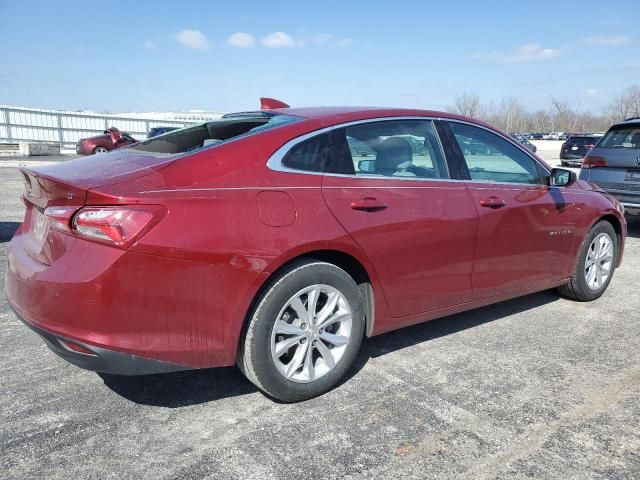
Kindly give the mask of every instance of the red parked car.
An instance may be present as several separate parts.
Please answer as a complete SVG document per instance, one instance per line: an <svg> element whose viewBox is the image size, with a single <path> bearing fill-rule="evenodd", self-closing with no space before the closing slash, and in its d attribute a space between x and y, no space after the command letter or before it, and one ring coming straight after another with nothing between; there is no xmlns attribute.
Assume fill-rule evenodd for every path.
<svg viewBox="0 0 640 480"><path fill-rule="evenodd" d="M566 170L551 168L514 139L481 122L448 113L406 109L362 108L278 108L228 115L219 120L174 132L111 153L38 168L24 167L26 215L9 246L6 295L16 312L58 355L83 368L118 374L134 375L237 364L252 383L275 398L292 402L319 395L336 385L352 365L364 337L556 286L566 296L584 301L602 296L622 258L626 229L622 206L612 197ZM472 143L486 146L474 154L464 146Z"/></svg>
<svg viewBox="0 0 640 480"><path fill-rule="evenodd" d="M137 143L137 140L127 133L121 131L114 127L110 127L109 129L105 130L103 134L87 138L80 139L76 145L76 153L83 155L90 155L100 153L105 153L114 149L120 148Z"/></svg>

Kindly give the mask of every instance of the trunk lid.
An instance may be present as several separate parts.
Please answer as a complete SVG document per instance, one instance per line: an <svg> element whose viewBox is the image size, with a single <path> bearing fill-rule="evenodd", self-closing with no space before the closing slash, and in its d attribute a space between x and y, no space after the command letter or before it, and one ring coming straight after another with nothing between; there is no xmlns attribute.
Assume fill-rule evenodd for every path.
<svg viewBox="0 0 640 480"><path fill-rule="evenodd" d="M45 213L47 208L62 207L69 212L77 211L85 205L87 192L91 189L122 182L143 176L158 170L175 161L178 155L166 155L122 150L35 168L25 167L21 169L25 184L24 195L26 211L20 235L20 240L24 249L31 258L45 265L50 265L64 253L74 238L51 227L49 219Z"/></svg>

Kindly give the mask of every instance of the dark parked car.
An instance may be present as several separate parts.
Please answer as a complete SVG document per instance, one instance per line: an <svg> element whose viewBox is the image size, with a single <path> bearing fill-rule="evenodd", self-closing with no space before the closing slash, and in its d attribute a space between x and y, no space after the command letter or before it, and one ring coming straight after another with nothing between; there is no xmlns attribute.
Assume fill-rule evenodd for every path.
<svg viewBox="0 0 640 480"><path fill-rule="evenodd" d="M527 148L532 152L534 153L537 151L537 147L531 143L528 139L526 135L513 134L512 136L519 142Z"/></svg>
<svg viewBox="0 0 640 480"><path fill-rule="evenodd" d="M629 214L640 214L640 118L632 118L612 126L592 150L590 150L584 158L580 174L580 178L594 183L618 199Z"/></svg>
<svg viewBox="0 0 640 480"><path fill-rule="evenodd" d="M572 135L561 145L560 157L562 165L574 165L578 166L581 164L584 157L590 150L594 148L600 138L593 135Z"/></svg>
<svg viewBox="0 0 640 480"><path fill-rule="evenodd" d="M162 126L158 127L152 127L147 134L147 138L152 138L159 135L173 131L177 130L182 127L173 127Z"/></svg>
<svg viewBox="0 0 640 480"><path fill-rule="evenodd" d="M530 140L542 140L544 136L544 133L533 133L528 136L529 141Z"/></svg>
<svg viewBox="0 0 640 480"><path fill-rule="evenodd" d="M529 293L557 287L563 295L587 302L603 295L622 257L627 228L620 203L566 169L554 169L507 135L480 121L448 113L413 109L326 107L322 108L279 108L239 114L176 131L110 153L46 166L24 167L26 216L8 246L5 290L10 305L56 354L81 367L111 374L138 375L237 364L251 382L273 397L285 401L305 400L333 388L351 369L363 338ZM358 162L348 144L368 145L370 156Z"/></svg>
<svg viewBox="0 0 640 480"><path fill-rule="evenodd" d="M111 127L103 132L103 134L87 138L80 139L76 145L76 153L83 155L90 155L99 153L103 153L137 143L136 139L126 132L122 132L115 127Z"/></svg>

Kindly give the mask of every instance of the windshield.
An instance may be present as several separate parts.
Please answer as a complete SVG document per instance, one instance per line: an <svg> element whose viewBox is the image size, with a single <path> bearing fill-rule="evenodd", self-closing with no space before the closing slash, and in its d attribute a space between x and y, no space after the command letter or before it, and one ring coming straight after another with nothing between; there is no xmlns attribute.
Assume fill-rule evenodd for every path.
<svg viewBox="0 0 640 480"><path fill-rule="evenodd" d="M218 145L233 140L255 134L290 123L301 120L301 117L276 114L265 114L258 112L252 115L248 114L225 116L219 120L209 122L195 126L173 131L141 142L129 148L149 152L171 154L181 153L195 150L200 148Z"/></svg>
<svg viewBox="0 0 640 480"><path fill-rule="evenodd" d="M609 130L598 146L605 148L615 148L636 149L640 149L640 125L620 125L622 126L613 127Z"/></svg>

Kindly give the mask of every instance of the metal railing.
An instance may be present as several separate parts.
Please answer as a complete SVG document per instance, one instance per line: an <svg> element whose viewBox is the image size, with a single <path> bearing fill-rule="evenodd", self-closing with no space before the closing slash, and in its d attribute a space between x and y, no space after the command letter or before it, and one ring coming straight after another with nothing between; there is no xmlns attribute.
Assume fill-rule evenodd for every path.
<svg viewBox="0 0 640 480"><path fill-rule="evenodd" d="M6 106L0 106L0 143L36 142L57 143L62 148L73 148L79 139L101 134L109 127L115 127L122 131L130 134L135 138L144 139L150 128L160 126L171 126L184 127L197 122L169 120L164 120L149 118L132 118L98 114L67 112Z"/></svg>

